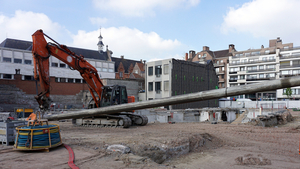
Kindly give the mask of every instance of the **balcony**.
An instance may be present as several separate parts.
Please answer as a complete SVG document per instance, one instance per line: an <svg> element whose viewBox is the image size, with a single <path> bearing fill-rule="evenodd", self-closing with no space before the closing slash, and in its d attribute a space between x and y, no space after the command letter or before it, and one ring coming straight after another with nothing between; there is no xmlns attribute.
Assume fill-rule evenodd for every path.
<svg viewBox="0 0 300 169"><path fill-rule="evenodd" d="M234 79L229 79L229 82L237 82L238 79L236 78Z"/></svg>
<svg viewBox="0 0 300 169"><path fill-rule="evenodd" d="M292 47L288 48L284 49L285 48L281 49L281 51L285 51L296 50L300 50L300 47Z"/></svg>
<svg viewBox="0 0 300 169"><path fill-rule="evenodd" d="M293 65L280 65L280 69L285 68L291 68L296 67L300 67L300 64L297 64Z"/></svg>
<svg viewBox="0 0 300 169"><path fill-rule="evenodd" d="M271 62L276 62L276 59L267 59L263 60L251 61L247 61L236 63L229 63L229 66L239 65L252 64L260 63Z"/></svg>
<svg viewBox="0 0 300 169"><path fill-rule="evenodd" d="M299 76L300 74L300 73L294 73L290 74L283 74L285 75L281 74L279 75L281 79L282 78L283 78L295 76Z"/></svg>
<svg viewBox="0 0 300 169"><path fill-rule="evenodd" d="M274 77L273 77L259 78L255 77L256 78L247 78L246 81L255 81L268 80L273 80L276 78Z"/></svg>
<svg viewBox="0 0 300 169"><path fill-rule="evenodd" d="M241 58L255 56L268 55L277 53L276 52L275 48L274 50L270 50L270 52L268 53L261 53L263 52L255 53L248 53L246 54L244 53L239 56L232 56L232 58Z"/></svg>
<svg viewBox="0 0 300 169"><path fill-rule="evenodd" d="M246 73L257 72L271 71L276 71L276 69L274 68L271 68L267 69L259 69L251 70L247 70Z"/></svg>
<svg viewBox="0 0 300 169"><path fill-rule="evenodd" d="M224 66L225 65L224 61L223 63L214 63L214 67Z"/></svg>
<svg viewBox="0 0 300 169"><path fill-rule="evenodd" d="M237 74L237 71L230 71L229 74Z"/></svg>
<svg viewBox="0 0 300 169"><path fill-rule="evenodd" d="M296 58L300 57L300 53L296 53L291 55L290 54L282 55L280 55L280 60L283 59Z"/></svg>
<svg viewBox="0 0 300 169"><path fill-rule="evenodd" d="M216 72L216 74L225 74L225 71L218 71L220 72Z"/></svg>

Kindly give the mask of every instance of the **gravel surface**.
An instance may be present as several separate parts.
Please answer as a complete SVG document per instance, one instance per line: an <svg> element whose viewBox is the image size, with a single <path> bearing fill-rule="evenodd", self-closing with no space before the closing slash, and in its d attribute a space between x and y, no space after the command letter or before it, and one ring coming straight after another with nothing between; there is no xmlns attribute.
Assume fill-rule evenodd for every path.
<svg viewBox="0 0 300 169"><path fill-rule="evenodd" d="M83 169L92 168L155 168L187 168L191 169L208 168L295 168L300 168L299 142L300 122L300 112L290 112L294 117L293 121L285 125L265 128L248 124L235 125L224 123L213 124L207 123L186 123L164 124L154 123L143 126L133 126L127 129L117 128L95 128L73 127L70 121L62 122L52 122L59 124L63 143L68 144L73 150L75 154L75 163L78 167ZM63 146L51 149L49 152L37 151L26 152L20 151L10 151L11 147L0 145L0 169L23 168L45 168L58 169L69 168L68 163L68 152ZM126 146L130 148L131 152L127 154L123 154L117 151L106 151L107 147L114 144L118 144Z"/></svg>

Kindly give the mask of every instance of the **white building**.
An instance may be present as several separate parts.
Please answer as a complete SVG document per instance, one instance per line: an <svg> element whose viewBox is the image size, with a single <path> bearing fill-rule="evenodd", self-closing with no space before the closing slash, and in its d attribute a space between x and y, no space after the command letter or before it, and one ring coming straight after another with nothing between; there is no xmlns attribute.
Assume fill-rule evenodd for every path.
<svg viewBox="0 0 300 169"><path fill-rule="evenodd" d="M300 48L293 48L293 43L283 44L281 39L277 38L278 39L270 40L268 49L263 47L263 45L261 49L252 49L250 50L233 52L233 56L229 56L229 64L227 72L228 72L227 77L228 75L227 82L228 86L237 86L245 85L253 83L262 82L269 80L277 79L300 74ZM284 93L284 89L280 89L275 91L268 91L238 96L235 98L248 98L254 100L280 100L288 98ZM300 97L300 87L293 87L293 93L292 98L299 99Z"/></svg>

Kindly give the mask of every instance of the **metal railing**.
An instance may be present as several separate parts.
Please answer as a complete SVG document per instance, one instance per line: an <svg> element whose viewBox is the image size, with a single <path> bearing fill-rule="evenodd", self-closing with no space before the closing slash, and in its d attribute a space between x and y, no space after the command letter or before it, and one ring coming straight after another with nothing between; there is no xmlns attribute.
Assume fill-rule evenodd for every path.
<svg viewBox="0 0 300 169"><path fill-rule="evenodd" d="M271 71L276 71L276 68L269 68L265 69L259 69L251 70L247 70L246 73L254 72L258 72Z"/></svg>
<svg viewBox="0 0 300 169"><path fill-rule="evenodd" d="M275 54L276 52L276 50L270 50L269 53L261 52L259 50L259 53L249 53L245 52L247 53L242 53L241 55L237 56L232 56L232 58L239 58L244 57L255 56L266 55Z"/></svg>
<svg viewBox="0 0 300 169"><path fill-rule="evenodd" d="M296 58L300 57L300 53L298 54L299 53L295 54L290 54L280 55L280 59L285 59L292 58Z"/></svg>
<svg viewBox="0 0 300 169"><path fill-rule="evenodd" d="M229 66L237 65L252 64L259 63L272 62L276 62L276 59L265 59L267 60L263 60L251 61L247 61L235 63L229 63Z"/></svg>

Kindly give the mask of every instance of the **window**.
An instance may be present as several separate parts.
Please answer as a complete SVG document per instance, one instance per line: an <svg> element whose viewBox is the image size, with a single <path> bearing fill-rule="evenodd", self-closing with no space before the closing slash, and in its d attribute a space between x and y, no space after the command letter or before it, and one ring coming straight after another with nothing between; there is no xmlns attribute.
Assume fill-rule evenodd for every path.
<svg viewBox="0 0 300 169"><path fill-rule="evenodd" d="M266 50L265 53L265 54L269 54L270 52L270 50Z"/></svg>
<svg viewBox="0 0 300 169"><path fill-rule="evenodd" d="M230 80L237 80L238 78L238 76L230 76Z"/></svg>
<svg viewBox="0 0 300 169"><path fill-rule="evenodd" d="M219 72L219 68L217 68L215 69L217 73Z"/></svg>
<svg viewBox="0 0 300 169"><path fill-rule="evenodd" d="M73 83L74 81L74 79L70 79L69 77L68 82L69 83Z"/></svg>
<svg viewBox="0 0 300 169"><path fill-rule="evenodd" d="M247 57L248 56L250 56L250 53L245 53L244 55Z"/></svg>
<svg viewBox="0 0 300 169"><path fill-rule="evenodd" d="M240 71L245 71L245 67L240 67Z"/></svg>
<svg viewBox="0 0 300 169"><path fill-rule="evenodd" d="M155 82L155 91L161 91L161 82Z"/></svg>
<svg viewBox="0 0 300 169"><path fill-rule="evenodd" d="M274 77L275 77L275 73L269 73L271 74L267 74L266 77L268 78L271 77L269 78Z"/></svg>
<svg viewBox="0 0 300 169"><path fill-rule="evenodd" d="M66 67L66 64L62 63L61 62L59 67L64 68Z"/></svg>
<svg viewBox="0 0 300 169"><path fill-rule="evenodd" d="M269 57L269 60L275 60L275 58L276 57L273 56Z"/></svg>
<svg viewBox="0 0 300 169"><path fill-rule="evenodd" d="M264 78L264 74L259 74L259 78Z"/></svg>
<svg viewBox="0 0 300 169"><path fill-rule="evenodd" d="M114 72L114 69L112 68L107 69L110 71L108 72Z"/></svg>
<svg viewBox="0 0 300 169"><path fill-rule="evenodd" d="M299 72L299 70L293 70L292 74L295 75L297 75Z"/></svg>
<svg viewBox="0 0 300 169"><path fill-rule="evenodd" d="M260 55L260 52L258 51L254 51L256 52L252 52L251 55Z"/></svg>
<svg viewBox="0 0 300 169"><path fill-rule="evenodd" d="M162 73L162 72L161 68L162 70L161 65L157 65L156 67L155 65L155 75L161 75Z"/></svg>
<svg viewBox="0 0 300 169"><path fill-rule="evenodd" d="M11 62L11 58L3 57L3 62Z"/></svg>
<svg viewBox="0 0 300 169"><path fill-rule="evenodd" d="M81 79L75 79L75 83L81 83Z"/></svg>
<svg viewBox="0 0 300 169"><path fill-rule="evenodd" d="M169 89L169 81L164 81L164 91L168 91Z"/></svg>
<svg viewBox="0 0 300 169"><path fill-rule="evenodd" d="M137 74L138 74L138 70L135 70L134 73Z"/></svg>
<svg viewBox="0 0 300 169"><path fill-rule="evenodd" d="M240 79L242 80L245 79L245 75L240 75Z"/></svg>
<svg viewBox="0 0 300 169"><path fill-rule="evenodd" d="M247 63L247 59L243 59L242 58L241 63Z"/></svg>
<svg viewBox="0 0 300 169"><path fill-rule="evenodd" d="M220 85L223 87L225 87L225 84L223 83Z"/></svg>
<svg viewBox="0 0 300 169"><path fill-rule="evenodd" d="M257 75L249 75L248 74L247 79L257 79Z"/></svg>
<svg viewBox="0 0 300 169"><path fill-rule="evenodd" d="M153 75L153 67L151 66L152 67L148 67L148 75L151 76ZM152 91L152 90L151 89L151 91Z"/></svg>
<svg viewBox="0 0 300 169"><path fill-rule="evenodd" d="M249 69L247 70L257 70L257 66L251 66L247 68Z"/></svg>
<svg viewBox="0 0 300 169"><path fill-rule="evenodd" d="M169 72L169 64L164 64L164 74L168 74Z"/></svg>
<svg viewBox="0 0 300 169"><path fill-rule="evenodd" d="M14 63L22 64L20 63L22 63L22 59L20 59L14 58Z"/></svg>
<svg viewBox="0 0 300 169"><path fill-rule="evenodd" d="M26 60L25 58L24 63L30 65L32 64L32 61L30 60Z"/></svg>
<svg viewBox="0 0 300 169"><path fill-rule="evenodd" d="M103 73L104 72L107 72L108 69L106 68L102 68Z"/></svg>
<svg viewBox="0 0 300 169"><path fill-rule="evenodd" d="M205 52L203 55L203 58L206 58L207 54Z"/></svg>
<svg viewBox="0 0 300 169"><path fill-rule="evenodd" d="M12 79L12 75L10 74L3 74L3 79Z"/></svg>
<svg viewBox="0 0 300 169"><path fill-rule="evenodd" d="M223 63L223 60L220 60L220 63Z"/></svg>
<svg viewBox="0 0 300 169"><path fill-rule="evenodd" d="M148 91L153 91L153 82L149 82L148 85Z"/></svg>
<svg viewBox="0 0 300 169"><path fill-rule="evenodd" d="M60 82L66 82L66 78L60 78Z"/></svg>
<svg viewBox="0 0 300 169"><path fill-rule="evenodd" d="M224 79L224 75L225 74L221 75L221 78Z"/></svg>
<svg viewBox="0 0 300 169"><path fill-rule="evenodd" d="M52 62L51 65L53 67L58 67L58 63L56 63Z"/></svg>
<svg viewBox="0 0 300 169"><path fill-rule="evenodd" d="M286 71L281 71L281 75L288 75L289 74L289 70L284 70Z"/></svg>
<svg viewBox="0 0 300 169"><path fill-rule="evenodd" d="M123 72L119 72L119 77L122 78L123 76Z"/></svg>
<svg viewBox="0 0 300 169"><path fill-rule="evenodd" d="M55 82L59 82L59 78L55 78Z"/></svg>
<svg viewBox="0 0 300 169"><path fill-rule="evenodd" d="M239 68L237 67L233 68L230 68L230 72L238 72Z"/></svg>
<svg viewBox="0 0 300 169"><path fill-rule="evenodd" d="M275 65L267 65L267 69L275 69Z"/></svg>
<svg viewBox="0 0 300 169"><path fill-rule="evenodd" d="M299 66L300 64L300 60L293 60L292 63L293 66Z"/></svg>
<svg viewBox="0 0 300 169"><path fill-rule="evenodd" d="M263 61L267 61L267 57L263 57L262 60Z"/></svg>
<svg viewBox="0 0 300 169"><path fill-rule="evenodd" d="M223 67L221 67L222 71L224 71L226 69Z"/></svg>
<svg viewBox="0 0 300 169"><path fill-rule="evenodd" d="M264 65L260 65L259 68L261 70L265 69L264 68Z"/></svg>
<svg viewBox="0 0 300 169"><path fill-rule="evenodd" d="M29 76L25 75L24 78L24 80L35 80L33 76Z"/></svg>

